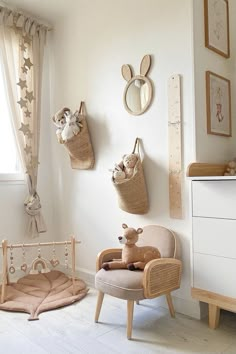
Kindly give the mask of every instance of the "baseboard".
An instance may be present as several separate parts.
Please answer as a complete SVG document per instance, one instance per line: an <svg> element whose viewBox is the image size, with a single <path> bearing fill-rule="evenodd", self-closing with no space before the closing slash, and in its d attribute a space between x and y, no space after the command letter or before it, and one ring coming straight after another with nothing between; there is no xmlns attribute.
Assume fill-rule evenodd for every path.
<svg viewBox="0 0 236 354"><path fill-rule="evenodd" d="M89 286L94 287L95 276L95 272L89 271L87 269L81 268L76 268L76 275L80 278L85 281L85 283Z"/></svg>
<svg viewBox="0 0 236 354"><path fill-rule="evenodd" d="M172 293L172 299L173 303L176 313L184 314L185 315L196 319L200 319L202 318L202 314L200 304L198 301L180 298L175 296ZM161 296L157 298L144 300L146 302L152 304L152 306L156 307L160 306L165 308L168 309L167 301L165 296Z"/></svg>
<svg viewBox="0 0 236 354"><path fill-rule="evenodd" d="M190 300L177 297L172 294L172 298L176 313L180 313L196 319L200 319L204 317L206 313L205 308L203 308L199 301L193 300L195 299ZM77 276L78 276L85 281L88 286L94 287L94 282L95 272L88 271L87 269L81 268L76 268ZM157 307L160 306L165 308L169 308L168 307L165 296L162 296L157 298L144 300L145 302L150 303L150 305Z"/></svg>

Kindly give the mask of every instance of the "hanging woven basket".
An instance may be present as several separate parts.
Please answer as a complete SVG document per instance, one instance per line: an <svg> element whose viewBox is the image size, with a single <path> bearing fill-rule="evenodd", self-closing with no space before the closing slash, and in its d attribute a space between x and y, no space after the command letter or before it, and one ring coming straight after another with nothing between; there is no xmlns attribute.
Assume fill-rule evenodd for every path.
<svg viewBox="0 0 236 354"><path fill-rule="evenodd" d="M132 154L136 154L137 158L137 161L135 165L133 175L131 178L122 180L120 181L116 181L112 178L112 182L117 193L118 203L120 209L132 214L144 214L148 212L149 207L147 191L143 169L139 149L139 140L137 137L136 139L134 147Z"/></svg>
<svg viewBox="0 0 236 354"><path fill-rule="evenodd" d="M85 104L86 103L82 102L81 103L79 111L80 117L80 122L82 126L80 132L74 136L70 139L62 142L68 151L71 163L72 169L89 169L93 168L95 161L93 149L88 128L86 119Z"/></svg>

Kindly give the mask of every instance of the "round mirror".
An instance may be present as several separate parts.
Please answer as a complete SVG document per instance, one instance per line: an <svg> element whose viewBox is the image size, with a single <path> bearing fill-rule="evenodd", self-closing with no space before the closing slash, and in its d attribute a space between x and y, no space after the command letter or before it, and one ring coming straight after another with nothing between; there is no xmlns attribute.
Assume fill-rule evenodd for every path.
<svg viewBox="0 0 236 354"><path fill-rule="evenodd" d="M151 55L145 55L142 60L140 66L140 75L134 76L132 70L131 66L127 64L124 64L121 69L122 74L123 78L127 81L126 87L125 87L123 99L125 108L128 112L134 115L139 115L143 113L147 110L150 105L152 99L153 91L151 80L147 77L151 64Z"/></svg>
<svg viewBox="0 0 236 354"><path fill-rule="evenodd" d="M126 110L130 113L134 115L139 115L145 112L149 106L151 102L152 96L152 86L150 81L148 78L140 76L135 76L134 78L130 80L126 86L124 93L124 103Z"/></svg>

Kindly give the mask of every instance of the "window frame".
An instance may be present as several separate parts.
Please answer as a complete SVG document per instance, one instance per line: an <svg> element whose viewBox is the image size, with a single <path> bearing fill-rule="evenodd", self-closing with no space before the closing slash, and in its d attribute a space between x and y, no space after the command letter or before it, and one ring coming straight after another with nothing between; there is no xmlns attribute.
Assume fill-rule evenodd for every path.
<svg viewBox="0 0 236 354"><path fill-rule="evenodd" d="M18 172L14 173L0 173L0 184L26 184L26 180L25 176L23 172L17 173Z"/></svg>

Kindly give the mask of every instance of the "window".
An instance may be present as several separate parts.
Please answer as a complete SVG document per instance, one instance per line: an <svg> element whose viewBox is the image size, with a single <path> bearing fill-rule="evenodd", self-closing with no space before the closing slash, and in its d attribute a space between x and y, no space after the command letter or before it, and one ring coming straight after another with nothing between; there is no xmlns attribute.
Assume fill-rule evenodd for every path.
<svg viewBox="0 0 236 354"><path fill-rule="evenodd" d="M6 94L4 86L4 80L2 71L0 66L0 127L1 125L0 134L0 180L18 180L18 179L22 180L24 179L21 166L18 152L14 135L10 120L9 111Z"/></svg>

